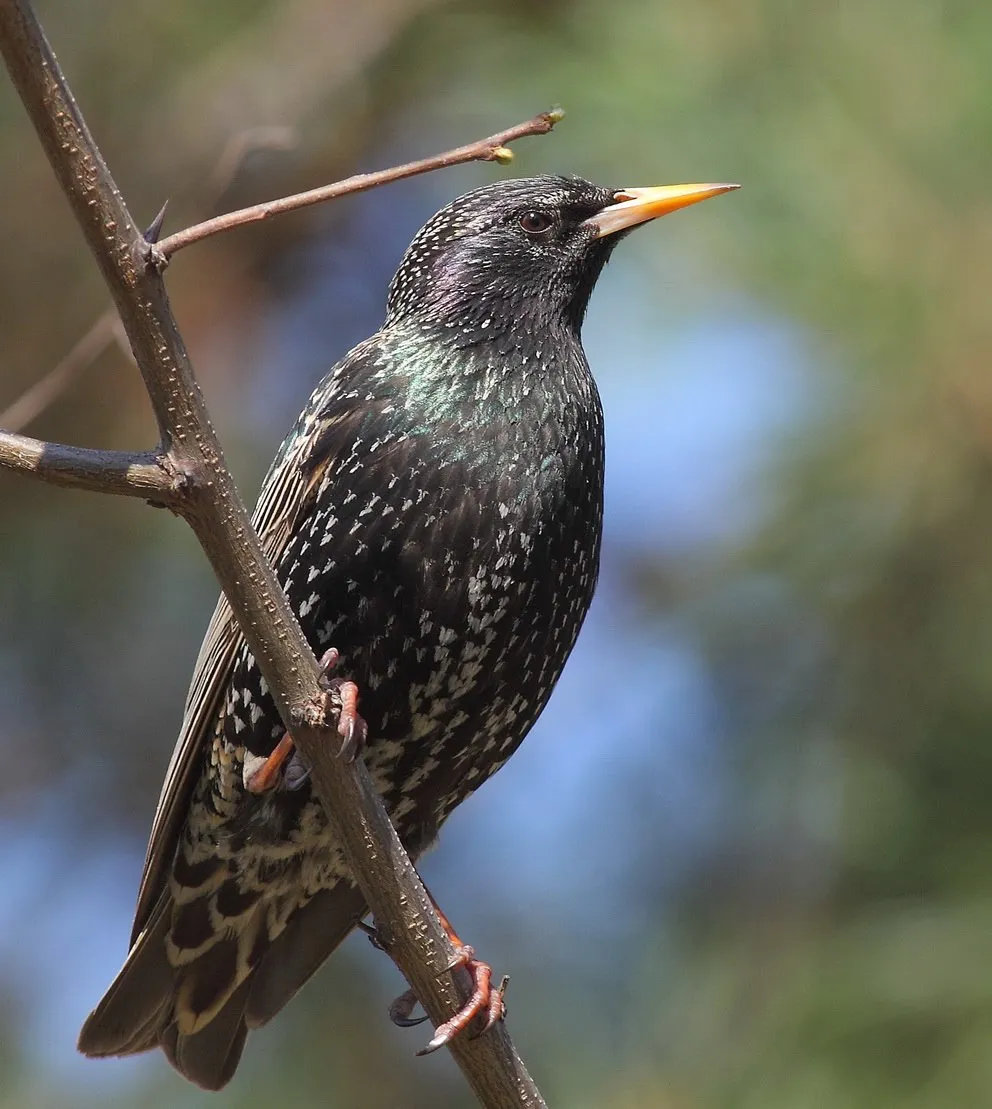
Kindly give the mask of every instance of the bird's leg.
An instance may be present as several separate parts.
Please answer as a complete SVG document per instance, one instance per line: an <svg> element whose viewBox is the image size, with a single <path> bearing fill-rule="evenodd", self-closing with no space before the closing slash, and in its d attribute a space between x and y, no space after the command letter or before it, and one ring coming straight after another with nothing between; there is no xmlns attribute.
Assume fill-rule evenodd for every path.
<svg viewBox="0 0 992 1109"><path fill-rule="evenodd" d="M427 891L444 929L455 949L455 954L442 974L462 967L469 971L473 984L473 992L463 1007L451 1018L436 1029L433 1037L426 1047L416 1053L420 1056L429 1054L448 1043L467 1028L477 1016L483 1016L483 1025L477 1034L481 1035L505 1017L504 993L509 979L505 977L498 988L492 989L492 969L488 964L476 958L474 948L463 943L431 894ZM393 1001L389 1009L390 1021L401 1027L410 1027L422 1023L427 1017L412 1018L411 1014L418 1002L415 992L409 989ZM382 946L375 928L361 926L375 946Z"/></svg>
<svg viewBox="0 0 992 1109"><path fill-rule="evenodd" d="M285 733L271 753L266 757L251 756L246 752L244 763L243 777L245 789L254 794L262 794L278 785L283 764L294 752L295 745L289 733Z"/></svg>
<svg viewBox="0 0 992 1109"><path fill-rule="evenodd" d="M338 650L332 647L325 652L320 661L322 690L328 696L338 701L338 720L337 729L343 740L338 755L352 762L363 748L367 737L367 724L358 712L358 686L353 681L329 677L341 657ZM244 786L250 793L261 794L280 784L280 773L295 751L295 744L288 731L282 737L272 752L267 757L245 757ZM310 774L307 768L293 775L289 783L290 769L287 765L286 784L292 789L299 788Z"/></svg>

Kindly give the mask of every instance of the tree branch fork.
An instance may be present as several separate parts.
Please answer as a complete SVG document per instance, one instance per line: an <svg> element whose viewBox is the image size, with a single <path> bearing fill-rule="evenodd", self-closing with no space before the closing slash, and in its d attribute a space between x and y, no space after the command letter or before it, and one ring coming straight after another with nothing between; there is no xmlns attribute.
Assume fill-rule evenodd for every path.
<svg viewBox="0 0 992 1109"><path fill-rule="evenodd" d="M478 160L509 161L508 143L525 136L546 134L562 116L558 110L547 112L490 137L423 160L219 216L152 243L161 228L153 227L148 238L139 231L90 133L29 1L0 0L0 53L109 289L157 419L161 446L149 452L102 451L44 441L9 431L0 431L0 468L60 486L134 497L168 508L188 522L208 557L294 741L311 768L312 781L390 953L436 1026L460 1009L469 992L466 972L445 973L454 953L435 910L384 809L363 761L337 759L328 716L334 712L322 686L320 669L265 555L225 463L165 292L161 269L178 250L213 235L284 212L450 165ZM502 1023L475 1041L460 1036L447 1045L481 1104L489 1109L541 1109L545 1104Z"/></svg>

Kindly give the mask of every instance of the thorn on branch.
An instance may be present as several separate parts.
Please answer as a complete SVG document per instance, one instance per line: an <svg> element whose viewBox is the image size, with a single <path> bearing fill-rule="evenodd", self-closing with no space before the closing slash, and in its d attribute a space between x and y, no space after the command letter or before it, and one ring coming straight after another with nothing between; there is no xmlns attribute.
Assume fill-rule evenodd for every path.
<svg viewBox="0 0 992 1109"><path fill-rule="evenodd" d="M158 244L158 240L161 233L168 205L168 199L140 239L135 243L134 250L136 263L138 267L147 271L151 270L159 274L163 273L169 262L168 253L162 250Z"/></svg>
<svg viewBox="0 0 992 1109"><path fill-rule="evenodd" d="M143 234L145 241L150 244L156 243L160 237L169 203L169 199L167 198L152 222Z"/></svg>

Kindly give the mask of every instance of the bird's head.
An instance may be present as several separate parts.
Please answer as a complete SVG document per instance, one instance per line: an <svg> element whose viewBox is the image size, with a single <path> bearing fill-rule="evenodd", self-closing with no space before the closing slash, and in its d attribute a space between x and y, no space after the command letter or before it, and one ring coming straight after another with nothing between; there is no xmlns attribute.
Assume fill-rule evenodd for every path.
<svg viewBox="0 0 992 1109"><path fill-rule="evenodd" d="M737 187L725 184L689 185L618 189L599 186L577 177L543 176L493 183L459 197L432 217L413 239L392 282L387 307L387 325L403 321L444 330L452 342L464 346L546 328L568 327L577 335L594 286L617 241L634 226Z"/></svg>

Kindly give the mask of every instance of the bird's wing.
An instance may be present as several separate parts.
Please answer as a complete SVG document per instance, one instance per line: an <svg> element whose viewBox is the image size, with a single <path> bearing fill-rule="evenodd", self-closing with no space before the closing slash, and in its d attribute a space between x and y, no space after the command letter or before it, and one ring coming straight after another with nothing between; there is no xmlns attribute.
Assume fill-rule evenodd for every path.
<svg viewBox="0 0 992 1109"><path fill-rule="evenodd" d="M236 655L244 640L225 596L221 595L202 643L187 696L182 727L166 775L154 817L140 885L131 939L132 946L147 924L165 884L200 767L205 744L210 743ZM300 422L275 459L264 482L252 518L268 561L277 565L298 520L303 513L331 455L327 447L334 428L322 427L330 422L308 407L300 418ZM314 444L319 442L324 452L317 470L306 462Z"/></svg>

